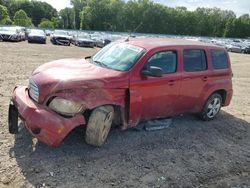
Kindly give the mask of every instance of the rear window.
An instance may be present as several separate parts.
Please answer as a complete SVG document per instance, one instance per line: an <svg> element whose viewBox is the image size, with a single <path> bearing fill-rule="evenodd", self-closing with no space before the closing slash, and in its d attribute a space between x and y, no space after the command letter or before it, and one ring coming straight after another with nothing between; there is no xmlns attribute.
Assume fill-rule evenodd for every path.
<svg viewBox="0 0 250 188"><path fill-rule="evenodd" d="M211 50L212 62L214 69L224 69L228 68L228 57L225 51L221 50Z"/></svg>
<svg viewBox="0 0 250 188"><path fill-rule="evenodd" d="M184 52L184 70L187 72L191 72L202 71L207 69L207 64L205 51L200 49L185 49Z"/></svg>

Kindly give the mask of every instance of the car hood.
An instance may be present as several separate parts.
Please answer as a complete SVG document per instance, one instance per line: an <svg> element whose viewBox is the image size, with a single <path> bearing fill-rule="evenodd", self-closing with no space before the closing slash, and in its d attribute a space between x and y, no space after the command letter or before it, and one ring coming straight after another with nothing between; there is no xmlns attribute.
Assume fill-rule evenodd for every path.
<svg viewBox="0 0 250 188"><path fill-rule="evenodd" d="M84 42L95 42L93 40L85 38L77 38L77 41Z"/></svg>
<svg viewBox="0 0 250 188"><path fill-rule="evenodd" d="M27 36L32 37L44 37L45 39L45 35L39 34L33 34L31 33Z"/></svg>
<svg viewBox="0 0 250 188"><path fill-rule="evenodd" d="M114 88L118 89L123 88L128 88L128 84L129 80L128 72L123 72L117 71L110 69L104 68L97 65L91 63L87 60L83 59L65 59L63 60L59 60L44 64L39 67L33 71L31 79L36 83L39 89L40 96L40 100L42 100L49 94L68 89L84 88L88 89L103 88Z"/></svg>
<svg viewBox="0 0 250 188"><path fill-rule="evenodd" d="M67 38L67 39L72 38L70 36L66 35L61 35L53 34L52 37L56 37Z"/></svg>

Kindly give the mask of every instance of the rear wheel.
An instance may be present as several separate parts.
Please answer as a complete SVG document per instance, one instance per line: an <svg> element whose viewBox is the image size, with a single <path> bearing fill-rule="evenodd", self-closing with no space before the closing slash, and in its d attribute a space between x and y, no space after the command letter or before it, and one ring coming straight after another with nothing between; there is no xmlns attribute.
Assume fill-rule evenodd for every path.
<svg viewBox="0 0 250 188"><path fill-rule="evenodd" d="M215 93L211 95L208 99L200 114L200 118L205 121L208 121L214 119L219 112L221 108L222 104L222 98L220 94L216 93Z"/></svg>
<svg viewBox="0 0 250 188"><path fill-rule="evenodd" d="M114 117L114 108L110 105L106 105L97 108L93 110L89 118L89 119L86 130L86 135L85 139L88 144L95 146L100 146L104 144L106 140L112 124Z"/></svg>

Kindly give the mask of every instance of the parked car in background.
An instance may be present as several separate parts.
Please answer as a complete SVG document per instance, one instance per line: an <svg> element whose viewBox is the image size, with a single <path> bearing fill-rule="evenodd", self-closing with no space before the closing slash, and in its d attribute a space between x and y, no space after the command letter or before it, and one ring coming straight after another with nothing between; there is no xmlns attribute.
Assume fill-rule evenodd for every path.
<svg viewBox="0 0 250 188"><path fill-rule="evenodd" d="M91 38L95 41L95 45L98 47L102 47L101 48L107 45L107 44L111 43L112 39L111 41L111 36L108 36L104 34L100 35L102 34L94 34L90 36L92 37Z"/></svg>
<svg viewBox="0 0 250 188"><path fill-rule="evenodd" d="M250 47L241 43L234 43L227 45L226 48L229 52L245 53L250 53Z"/></svg>
<svg viewBox="0 0 250 188"><path fill-rule="evenodd" d="M70 42L72 37L71 37L67 31L61 30L56 30L49 36L51 37L50 40L52 43L52 44L57 45L61 45L70 46Z"/></svg>
<svg viewBox="0 0 250 188"><path fill-rule="evenodd" d="M111 39L105 38L103 37L98 39L94 42L96 42L96 46L102 48L110 43L111 43Z"/></svg>
<svg viewBox="0 0 250 188"><path fill-rule="evenodd" d="M95 41L91 39L90 35L86 33L79 33L81 32L77 33L77 34L73 36L72 43L79 47L92 47L92 49L95 45Z"/></svg>
<svg viewBox="0 0 250 188"><path fill-rule="evenodd" d="M32 29L29 31L28 38L28 42L31 43L39 43L46 44L46 40L47 38L45 32L42 30L36 29Z"/></svg>
<svg viewBox="0 0 250 188"><path fill-rule="evenodd" d="M52 146L58 146L67 135L77 126L86 126L85 140L89 145L101 146L107 138L112 124L120 125L122 130L134 127L141 121L175 116L184 113L198 113L201 119L206 121L214 119L218 114L222 106L229 106L233 94L232 83L232 71L229 56L226 49L215 45L186 40L150 38L146 39L130 39L126 41L114 42L104 47L92 57L85 57L85 59L67 59L55 61L42 65L34 70L29 80L29 85L15 87L9 108L9 132L13 134L18 133L18 115L30 133L40 141Z"/></svg>
<svg viewBox="0 0 250 188"><path fill-rule="evenodd" d="M3 41L8 41L19 42L23 40L23 37L21 31L19 30L15 27L0 27L0 39Z"/></svg>
<svg viewBox="0 0 250 188"><path fill-rule="evenodd" d="M26 36L27 29L24 27L18 26L14 26L17 30L17 31L21 36L21 40L24 41L27 39L27 34Z"/></svg>
<svg viewBox="0 0 250 188"><path fill-rule="evenodd" d="M50 36L53 32L54 31L50 30L46 29L45 32L46 36Z"/></svg>

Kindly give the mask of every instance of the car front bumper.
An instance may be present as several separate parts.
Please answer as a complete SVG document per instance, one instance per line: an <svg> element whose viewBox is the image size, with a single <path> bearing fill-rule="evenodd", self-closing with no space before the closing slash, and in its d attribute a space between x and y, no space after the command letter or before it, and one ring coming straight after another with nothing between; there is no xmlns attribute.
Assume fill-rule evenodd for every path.
<svg viewBox="0 0 250 188"><path fill-rule="evenodd" d="M55 147L59 146L63 140L68 134L71 130L80 125L86 124L84 116L80 114L70 118L66 118L62 116L51 110L46 106L35 103L29 96L27 87L22 86L20 87L16 87L14 90L10 105L11 113L9 110L9 130L16 130L18 127L18 121L16 121L17 117L15 115L20 117L23 121L26 127L32 135L42 142L50 146ZM15 131L13 132L10 133L15 133Z"/></svg>
<svg viewBox="0 0 250 188"><path fill-rule="evenodd" d="M81 47L94 47L95 44L91 42L77 42L78 46Z"/></svg>
<svg viewBox="0 0 250 188"><path fill-rule="evenodd" d="M31 42L43 43L47 40L45 38L39 37L28 37L28 41Z"/></svg>

